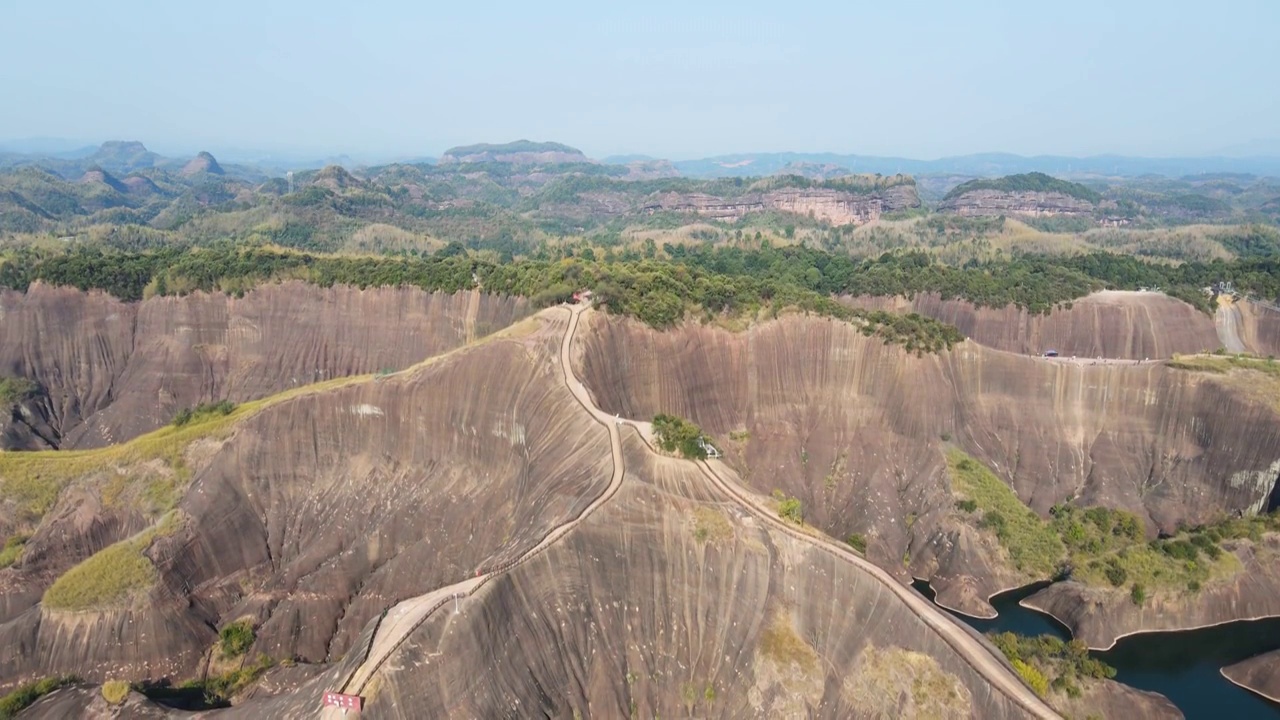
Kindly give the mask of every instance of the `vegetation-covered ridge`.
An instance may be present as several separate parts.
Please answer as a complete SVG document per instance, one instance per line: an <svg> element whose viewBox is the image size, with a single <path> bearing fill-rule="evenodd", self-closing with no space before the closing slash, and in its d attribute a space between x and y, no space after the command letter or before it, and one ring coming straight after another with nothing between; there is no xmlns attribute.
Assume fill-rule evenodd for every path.
<svg viewBox="0 0 1280 720"><path fill-rule="evenodd" d="M688 313L746 315L789 307L868 324L870 333L926 351L944 348L961 339L954 329L924 318L853 310L835 301L838 296L913 296L926 292L994 308L1012 304L1039 314L1103 288L1130 289L1155 286L1207 312L1211 308L1202 288L1230 279L1238 290L1266 298L1280 296L1280 257L1161 266L1124 255L1097 253L1070 257L1028 256L969 263L959 267L939 263L923 252L888 253L864 260L803 246L774 247L766 240L755 247L655 244L621 250L580 247L542 248L531 256L507 261L451 244L432 255L355 256L306 253L258 243L224 241L202 246L123 251L76 243L61 248L19 247L0 254L0 286L23 290L33 281L105 291L128 302L152 295L180 295L196 290L241 293L261 282L294 278L321 285L406 286L449 292L477 288L491 293L526 296L546 305L566 299L578 288L591 288L612 311L636 317L655 327L671 326Z"/></svg>
<svg viewBox="0 0 1280 720"><path fill-rule="evenodd" d="M982 178L968 181L955 187L944 196L944 200L951 200L972 191L981 190L993 190L1007 192L1033 192L1058 193L1093 203L1101 202L1102 197L1099 193L1081 184L1063 180L1038 172L1011 175L998 178Z"/></svg>
<svg viewBox="0 0 1280 720"><path fill-rule="evenodd" d="M1183 530L1172 537L1147 540L1143 521L1127 511L1098 507L1083 508L1066 502L1055 506L1046 520L1024 505L1010 487L979 462L957 449L951 449L946 457L957 499L956 508L961 517L994 534L1015 568L1029 579L1068 578L1093 586L1125 589L1134 603L1141 605L1150 592L1195 593L1207 584L1235 576L1243 567L1226 544L1238 540L1258 541L1263 533L1280 530L1280 515L1225 519L1213 524Z"/></svg>
<svg viewBox="0 0 1280 720"><path fill-rule="evenodd" d="M241 293L260 283L281 279L299 279L326 287L341 283L360 287L411 286L431 291L454 292L471 289L529 297L542 306L568 300L577 288L590 288L608 309L661 328L676 324L692 312L701 312L706 320L720 314L752 317L769 308L774 314L789 307L860 324L865 335L876 335L888 342L903 344L909 352L936 352L950 347L964 338L954 327L916 314L904 315L846 307L827 294L785 275L780 264L776 273L753 274L749 268L726 272L639 255L600 260L592 253L558 259L532 259L507 264L470 256L457 245L429 257L389 257L312 255L270 247L222 243L206 247L135 252L110 252L91 247L50 254L27 250L20 260L0 265L0 285L24 290L33 279L87 290L100 288L126 301L157 295L180 295L196 290ZM759 251L780 262L784 251Z"/></svg>

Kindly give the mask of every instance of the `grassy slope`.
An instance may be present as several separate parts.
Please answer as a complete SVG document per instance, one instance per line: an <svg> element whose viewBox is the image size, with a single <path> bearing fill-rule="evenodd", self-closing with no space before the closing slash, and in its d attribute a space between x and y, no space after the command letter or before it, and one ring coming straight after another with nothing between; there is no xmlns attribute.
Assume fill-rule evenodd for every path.
<svg viewBox="0 0 1280 720"><path fill-rule="evenodd" d="M1238 558L1228 551L1212 554L1197 551L1195 559L1179 557L1163 550L1168 543L1190 542L1194 536L1214 532L1222 538L1250 537L1252 527L1236 526L1258 524L1260 531L1275 524L1274 517L1225 522L1201 532L1185 532L1167 540L1146 542L1141 522L1130 513L1102 508L1080 508L1068 505L1057 506L1051 519L1042 518L1025 506L1006 484L982 464L954 447L946 455L955 495L976 504L976 511L960 513L962 519L994 532L1011 565L1030 580L1051 578L1067 561L1074 580L1101 587L1130 587L1135 583L1147 589L1193 592L1205 584L1233 577L1243 569Z"/></svg>
<svg viewBox="0 0 1280 720"><path fill-rule="evenodd" d="M183 522L178 511L168 513L156 526L101 550L70 569L56 580L44 594L43 605L50 609L76 612L96 609L126 601L149 588L157 579L157 571L145 552L156 538L176 533Z"/></svg>
<svg viewBox="0 0 1280 720"><path fill-rule="evenodd" d="M1003 519L998 536L1014 568L1032 577L1050 577L1065 558L1066 550L1060 538L1039 516L1024 505L1007 485L982 464L956 448L947 451L947 464L951 474L953 490L957 496L974 501L990 524L997 514Z"/></svg>

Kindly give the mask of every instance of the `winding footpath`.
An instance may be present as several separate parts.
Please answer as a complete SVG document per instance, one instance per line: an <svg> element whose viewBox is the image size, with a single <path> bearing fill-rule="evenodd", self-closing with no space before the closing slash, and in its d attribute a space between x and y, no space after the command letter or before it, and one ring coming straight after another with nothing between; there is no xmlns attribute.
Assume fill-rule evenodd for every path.
<svg viewBox="0 0 1280 720"><path fill-rule="evenodd" d="M473 594L494 578L526 562L569 533L593 512L616 495L625 475L619 426L624 423L633 426L652 452L648 424L627 419L617 420L595 406L581 379L574 374L571 354L572 342L582 314L590 305L582 304L569 307L570 319L560 348L560 361L566 386L582 407L609 432L614 471L607 488L575 518L551 531L535 546L516 558L463 581L399 603L389 611L378 627L365 660L357 667L338 691L358 695L387 661L420 626L437 610ZM765 503L728 478L709 461L697 462L698 469L721 494L733 500L772 528L831 553L861 569L887 588L988 682L1033 717L1058 720L1059 715L1016 677L982 644L954 619L913 590L901 584L884 570L834 540L805 533L781 520ZM325 708L322 717L335 719L341 716L336 708Z"/></svg>
<svg viewBox="0 0 1280 720"><path fill-rule="evenodd" d="M523 564L569 533L593 512L613 497L621 486L624 470L620 431L613 419L595 407L583 384L572 375L571 364L572 341L581 315L589 306L579 305L570 308L570 319L561 343L560 360L565 384L578 402L595 420L606 428L610 437L613 468L609 486L575 518L553 529L539 543L516 558L486 570L477 570L477 576L401 602L387 612L371 640L366 657L335 691L358 696L382 667L421 625L442 607L457 603L473 594L493 579ZM344 712L334 707L324 707L320 718L334 720L344 717Z"/></svg>

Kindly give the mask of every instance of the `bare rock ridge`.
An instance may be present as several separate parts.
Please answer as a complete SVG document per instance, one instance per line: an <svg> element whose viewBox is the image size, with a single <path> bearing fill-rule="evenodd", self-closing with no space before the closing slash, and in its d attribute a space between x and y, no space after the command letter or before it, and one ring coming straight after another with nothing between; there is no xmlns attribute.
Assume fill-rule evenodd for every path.
<svg viewBox="0 0 1280 720"><path fill-rule="evenodd" d="M1263 357L1280 356L1280 306L1257 302L1238 302L1233 305L1240 318L1238 331L1243 343L1250 352Z"/></svg>
<svg viewBox="0 0 1280 720"><path fill-rule="evenodd" d="M1280 649L1242 661L1223 669L1222 673L1228 680L1280 704Z"/></svg>
<svg viewBox="0 0 1280 720"><path fill-rule="evenodd" d="M145 548L159 580L124 603L84 613L41 607L38 596L69 565L135 530L130 508L111 510L106 485L85 477L62 495L13 567L0 571L0 642L19 651L0 660L0 677L16 679L73 671L88 679L190 676L215 640L213 629L234 618L253 617L259 632L253 650L313 663L345 659L292 692L248 700L228 714L249 717L294 717L314 715L317 696L358 673L377 638L380 614L400 601L476 580L478 572L530 558L479 586L453 613L442 608L409 626L361 687L371 717L544 714L851 717L884 715L1010 717L1055 716L962 626L919 598L913 603L878 571L740 502L688 462L654 455L629 426L620 435L565 366L571 334L563 312L549 311L482 342L390 376L353 382L281 400L185 453L192 476L178 504L183 523ZM1091 690L1089 708L1153 717L1169 714L1162 699L1103 682ZM590 368L593 340L628 323L593 313L575 364ZM69 691L42 704L37 715L94 701ZM835 324L870 347L880 348L845 324ZM85 524L84 517L115 517L114 524Z"/></svg>
<svg viewBox="0 0 1280 720"><path fill-rule="evenodd" d="M33 449L53 445L65 449L96 447L125 440L168 423L181 408L219 399L240 402L323 379L402 368L510 325L530 312L527 300L474 293L445 294L390 288L363 290L342 286L326 289L297 282L261 286L242 297L197 293L183 297L155 297L137 304L124 303L104 294L35 284L26 294L0 291L0 376L27 377L43 389L38 400L24 405L17 422L0 427L5 447Z"/></svg>
<svg viewBox="0 0 1280 720"><path fill-rule="evenodd" d="M54 578L104 545L127 537L135 529L124 524L86 526L79 518L105 502L105 491L92 479L62 497L27 543L19 564L0 572L0 644L21 650L0 658L0 676L10 681L70 672L98 682L109 672L131 678L188 677L195 673L218 625L248 615L258 624L257 652L319 663L345 653L367 622L397 601L474 576L478 567L519 555L580 510L609 479L610 455L607 433L581 410L558 374L554 358L563 324L552 323L532 335L491 340L409 372L290 399L240 423L233 435L187 458L193 477L177 508L186 519L177 533L155 539L147 551L158 572L158 583L131 602L92 612L53 610L36 603Z"/></svg>
<svg viewBox="0 0 1280 720"><path fill-rule="evenodd" d="M735 197L725 198L699 193L660 193L646 202L643 212L682 212L695 214L717 220L736 220L750 213L772 210L810 216L837 225L859 225L878 220L882 214L918 207L920 202L914 183L902 182L868 193L856 193L833 188L782 188Z"/></svg>
<svg viewBox="0 0 1280 720"><path fill-rule="evenodd" d="M737 334L690 324L661 334L624 318L589 312L571 362L585 389L563 369L564 311L549 311L472 346L448 352L482 336L481 317L519 319L527 307L482 295L310 288L268 286L239 299L207 294L114 305L104 296L34 287L43 307L82 306L80 325L104 341L0 340L6 356L35 366L43 351L42 394L78 386L57 376L118 354L132 363L143 337L162 338L147 365L169 369L187 348L256 348L263 358L192 373L231 386L243 367L260 394L272 393L269 369L298 367L289 345L255 337L319 313L323 333L365 332L360 342L442 357L400 373L317 389L273 403L185 450L176 529L145 546L158 579L124 601L78 613L39 604L45 589L75 564L148 527L149 517L120 497L111 473L129 477L146 469L123 466L77 478L44 516L14 566L0 570L0 645L19 649L0 661L5 683L70 671L89 679L191 677L227 621L250 616L259 628L254 651L321 664L360 650L382 610L460 583L552 543L462 601L458 616L442 609L411 629L365 685L373 717L441 713L621 714L844 717L881 713L1022 717L1025 711L895 591L855 565L729 500L686 462L653 455L629 427L624 448L593 419L594 407L635 419L669 411L692 418L718 438L730 466L762 495L778 489L802 499L807 522L835 538L864 533L870 559L900 580L930 577L946 604L971 610L1003 583L988 547L948 545L952 500L939 443L958 444L999 473L1039 513L1063 499L1130 509L1163 530L1265 502L1275 480L1280 433L1276 410L1230 382L1153 363L1091 366L1019 356L967 342L940 356L915 357L832 320L787 315ZM1104 323L1120 351L1166 346L1171 334L1142 328L1143 312L1086 303L1073 324ZM297 692L249 701L232 712L250 717L312 715L319 691L334 688L336 675L326 670ZM1112 714L1154 716L1169 711L1160 699L1104 683L1088 701ZM3 321L34 337L54 318L5 295ZM1213 589L1214 613L1259 608L1252 589ZM107 381L112 408L136 385L150 399L159 391L122 371ZM1251 585L1274 597L1274 566L1260 544ZM111 315L129 311L130 335L107 332ZM1176 623L1205 621L1171 605L1161 609ZM933 692L916 695L901 677L925 678ZM614 454L627 458L616 495L613 489ZM1148 313L1177 313L1153 295ZM1122 631L1147 619L1114 615ZM407 304L385 327L364 327ZM352 350L318 353L377 362ZM13 514L6 505L0 531L7 535Z"/></svg>
<svg viewBox="0 0 1280 720"><path fill-rule="evenodd" d="M511 707L546 716L653 714L658 716L771 717L808 711L819 717L848 717L865 709L869 700L887 707L898 702L902 679L894 674L910 667L940 691L938 698L916 693L910 701L917 712L1021 718L1026 711L986 686L986 681L879 583L810 544L760 527L739 511L710 502L709 488L690 463L656 457L629 429L624 436L625 480L618 495L537 559L495 579L463 602L457 615L449 604L412 630L373 683L365 686L367 714L398 718L407 707L426 716L494 716ZM297 693L238 708L232 716L291 715L302 710L305 699L335 681L323 678ZM476 683L472 667L487 666L484 682ZM698 532L699 522L714 524L714 532ZM867 672L851 686L849 675Z"/></svg>
<svg viewBox="0 0 1280 720"><path fill-rule="evenodd" d="M730 463L754 489L766 494L778 489L801 500L807 521L838 539L856 532L869 538L869 556L907 581L911 575L931 579L945 604L979 615L991 613L985 598L1004 589L989 551L977 544L960 553L944 521L954 505L940 445L951 441L996 470L1030 508L1044 515L1053 504L1066 501L1125 509L1140 515L1152 531L1205 522L1224 513L1257 508L1271 492L1280 443L1280 419L1273 408L1210 376L1171 369L1157 363L1090 366L1009 355L966 342L949 353L919 358L865 337L848 325L823 319L791 317L737 334L692 324L661 334L625 320L603 318L584 341L580 372L602 408L626 417L649 417L663 411L690 418L719 439Z"/></svg>

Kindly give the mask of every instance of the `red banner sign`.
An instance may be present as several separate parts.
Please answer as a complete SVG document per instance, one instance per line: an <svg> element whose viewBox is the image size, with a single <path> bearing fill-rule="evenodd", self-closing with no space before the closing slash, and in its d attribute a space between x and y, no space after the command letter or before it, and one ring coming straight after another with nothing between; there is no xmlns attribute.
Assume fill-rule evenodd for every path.
<svg viewBox="0 0 1280 720"><path fill-rule="evenodd" d="M361 696L343 694L334 692L325 692L323 699L323 705L337 707L346 710L353 710L360 711L362 708L362 700Z"/></svg>

